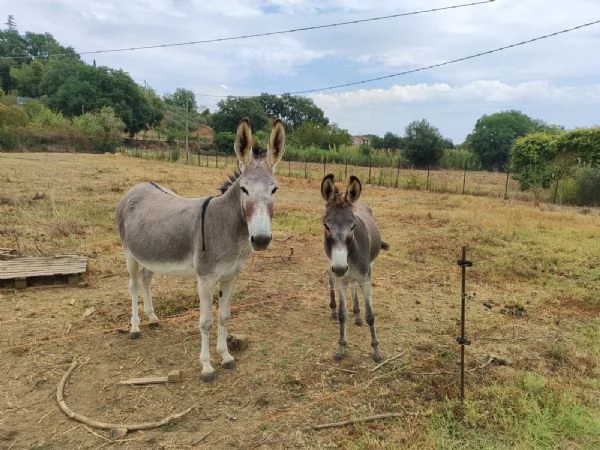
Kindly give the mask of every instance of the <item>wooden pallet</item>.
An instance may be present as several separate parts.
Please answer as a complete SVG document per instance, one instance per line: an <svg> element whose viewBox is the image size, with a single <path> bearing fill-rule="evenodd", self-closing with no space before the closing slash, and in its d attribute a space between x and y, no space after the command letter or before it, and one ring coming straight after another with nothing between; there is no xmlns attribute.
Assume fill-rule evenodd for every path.
<svg viewBox="0 0 600 450"><path fill-rule="evenodd" d="M30 286L48 284L77 284L81 279L81 275L86 272L88 258L84 256L72 255L66 255L62 256L37 257L31 256L16 257L6 260L0 260L0 287L8 288L13 287L18 289L22 289Z"/></svg>

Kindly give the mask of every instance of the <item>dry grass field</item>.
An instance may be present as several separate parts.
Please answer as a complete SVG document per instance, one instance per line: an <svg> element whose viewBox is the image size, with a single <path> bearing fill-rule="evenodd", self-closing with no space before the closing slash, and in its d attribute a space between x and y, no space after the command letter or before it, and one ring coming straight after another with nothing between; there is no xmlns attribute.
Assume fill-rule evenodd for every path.
<svg viewBox="0 0 600 450"><path fill-rule="evenodd" d="M340 364L333 361L339 328L330 321L325 257L322 244L320 178L287 177L286 165L280 171L271 249L253 254L234 291L230 332L247 336L250 345L234 354L239 364L235 372L219 368L216 380L208 385L200 381L198 313L194 280L156 276L152 284L161 328L143 326L140 340L128 340L129 304L126 270L114 218L114 206L122 194L136 182L150 180L169 186L185 197L213 194L233 168L208 168L109 155L0 153L0 246L28 255L80 254L90 257L83 287L41 287L0 291L0 449L125 448L129 449L254 448L592 449L600 443L600 215L599 210L561 207L497 198L363 186L363 199L372 207L390 249L379 257L374 268L373 299L382 354L392 360L378 368L370 358L369 329L349 323L347 356ZM124 423L151 421L196 405L186 416L156 429L132 432L113 441L106 432L69 419L58 407L55 396L57 385L73 360L82 362L66 383L65 400L77 412L105 422ZM463 243L474 265L467 273L467 336L473 341L466 349L466 399L462 408L459 399L459 364L460 270L456 263ZM125 378L165 374L172 369L182 370L182 382L139 387L117 384ZM385 413L396 413L396 417L317 430L311 426ZM489 364L491 356L507 361L508 365ZM214 326L211 353L217 365Z"/></svg>

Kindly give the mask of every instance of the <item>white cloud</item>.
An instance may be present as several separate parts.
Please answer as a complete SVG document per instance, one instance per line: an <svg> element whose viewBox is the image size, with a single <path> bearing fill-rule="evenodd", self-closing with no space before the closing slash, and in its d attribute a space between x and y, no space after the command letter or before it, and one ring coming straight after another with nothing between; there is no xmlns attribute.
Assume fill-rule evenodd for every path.
<svg viewBox="0 0 600 450"><path fill-rule="evenodd" d="M582 126L593 126L599 123L598 115L590 115L590 110L597 110L600 99L600 84L560 87L546 81L532 81L511 85L495 80L482 80L455 86L443 83L406 85L395 85L387 89L362 89L340 93L318 93L311 96L317 105L321 107L334 122L347 126L356 133L371 133L382 134L388 131L402 134L406 125L411 121L424 118L439 127L443 134L460 143L481 115L511 109L521 110L530 116L569 127Z"/></svg>
<svg viewBox="0 0 600 450"><path fill-rule="evenodd" d="M581 87L558 87L546 81L532 81L515 84L508 84L495 80L481 80L463 85L454 86L444 83L405 85L394 85L387 89L362 89L338 93L320 93L311 95L315 102L323 107L362 107L369 104L389 104L404 103L408 104L428 102L449 101L465 102L474 101L483 101L491 103L501 103L527 101L537 101L545 103L594 103L600 100L600 84Z"/></svg>

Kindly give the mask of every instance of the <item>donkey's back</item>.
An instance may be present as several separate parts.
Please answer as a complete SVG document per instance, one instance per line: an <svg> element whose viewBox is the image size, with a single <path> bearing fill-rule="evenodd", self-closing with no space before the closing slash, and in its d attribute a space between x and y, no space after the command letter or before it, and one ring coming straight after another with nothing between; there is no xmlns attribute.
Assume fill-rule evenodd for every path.
<svg viewBox="0 0 600 450"><path fill-rule="evenodd" d="M377 224L374 218L372 210L369 206L362 202L356 202L354 206L354 214L358 220L358 224L359 230L363 231L365 241L362 247L363 254L369 254L369 263L373 263L379 254L381 249L387 250L389 248L388 244L382 241L381 235ZM361 232L357 233L355 231L355 236ZM353 260L349 262L352 264ZM363 251L367 249L369 251Z"/></svg>

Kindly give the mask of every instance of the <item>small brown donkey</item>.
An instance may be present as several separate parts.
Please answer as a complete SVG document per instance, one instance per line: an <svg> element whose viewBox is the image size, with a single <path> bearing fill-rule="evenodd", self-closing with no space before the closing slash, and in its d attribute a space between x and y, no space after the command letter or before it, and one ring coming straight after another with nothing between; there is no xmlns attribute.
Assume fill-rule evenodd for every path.
<svg viewBox="0 0 600 450"><path fill-rule="evenodd" d="M271 227L277 182L274 176L275 167L284 154L285 132L281 121L277 120L272 129L266 154L255 152L249 119L243 119L238 126L234 149L242 168L221 187L222 194L214 197L183 198L166 188L153 183L140 183L127 192L118 204L116 213L120 236L130 277L129 288L131 299L131 322L130 337L136 338L140 336L138 309L138 289L140 279L144 298L144 311L151 324L158 325L158 319L154 312L150 284L154 273L196 278L200 303L201 350L200 359L202 367L201 378L205 381L213 380L215 373L210 361L209 340L212 323L212 292L219 285L218 331L216 348L222 359L222 367L235 368L235 362L227 347L227 329L230 317L230 302L235 283L252 250L265 250L272 240Z"/></svg>
<svg viewBox="0 0 600 450"><path fill-rule="evenodd" d="M340 361L344 356L346 341L346 292L348 284L352 286L353 309L356 325L362 325L358 297L358 287L362 289L365 305L365 318L370 330L373 359L377 362L382 361L375 329L375 315L372 307L371 290L371 268L381 249L389 250L388 244L382 241L379 230L373 216L372 211L366 204L358 201L362 188L360 180L355 176L351 176L345 193L341 193L334 183L334 174L329 174L323 178L321 185L321 194L326 203L323 219L324 233L324 247L330 262L329 272L330 304L332 318L339 321L340 333L339 346L334 358ZM339 300L339 308L336 315L336 306L335 293L337 289Z"/></svg>

